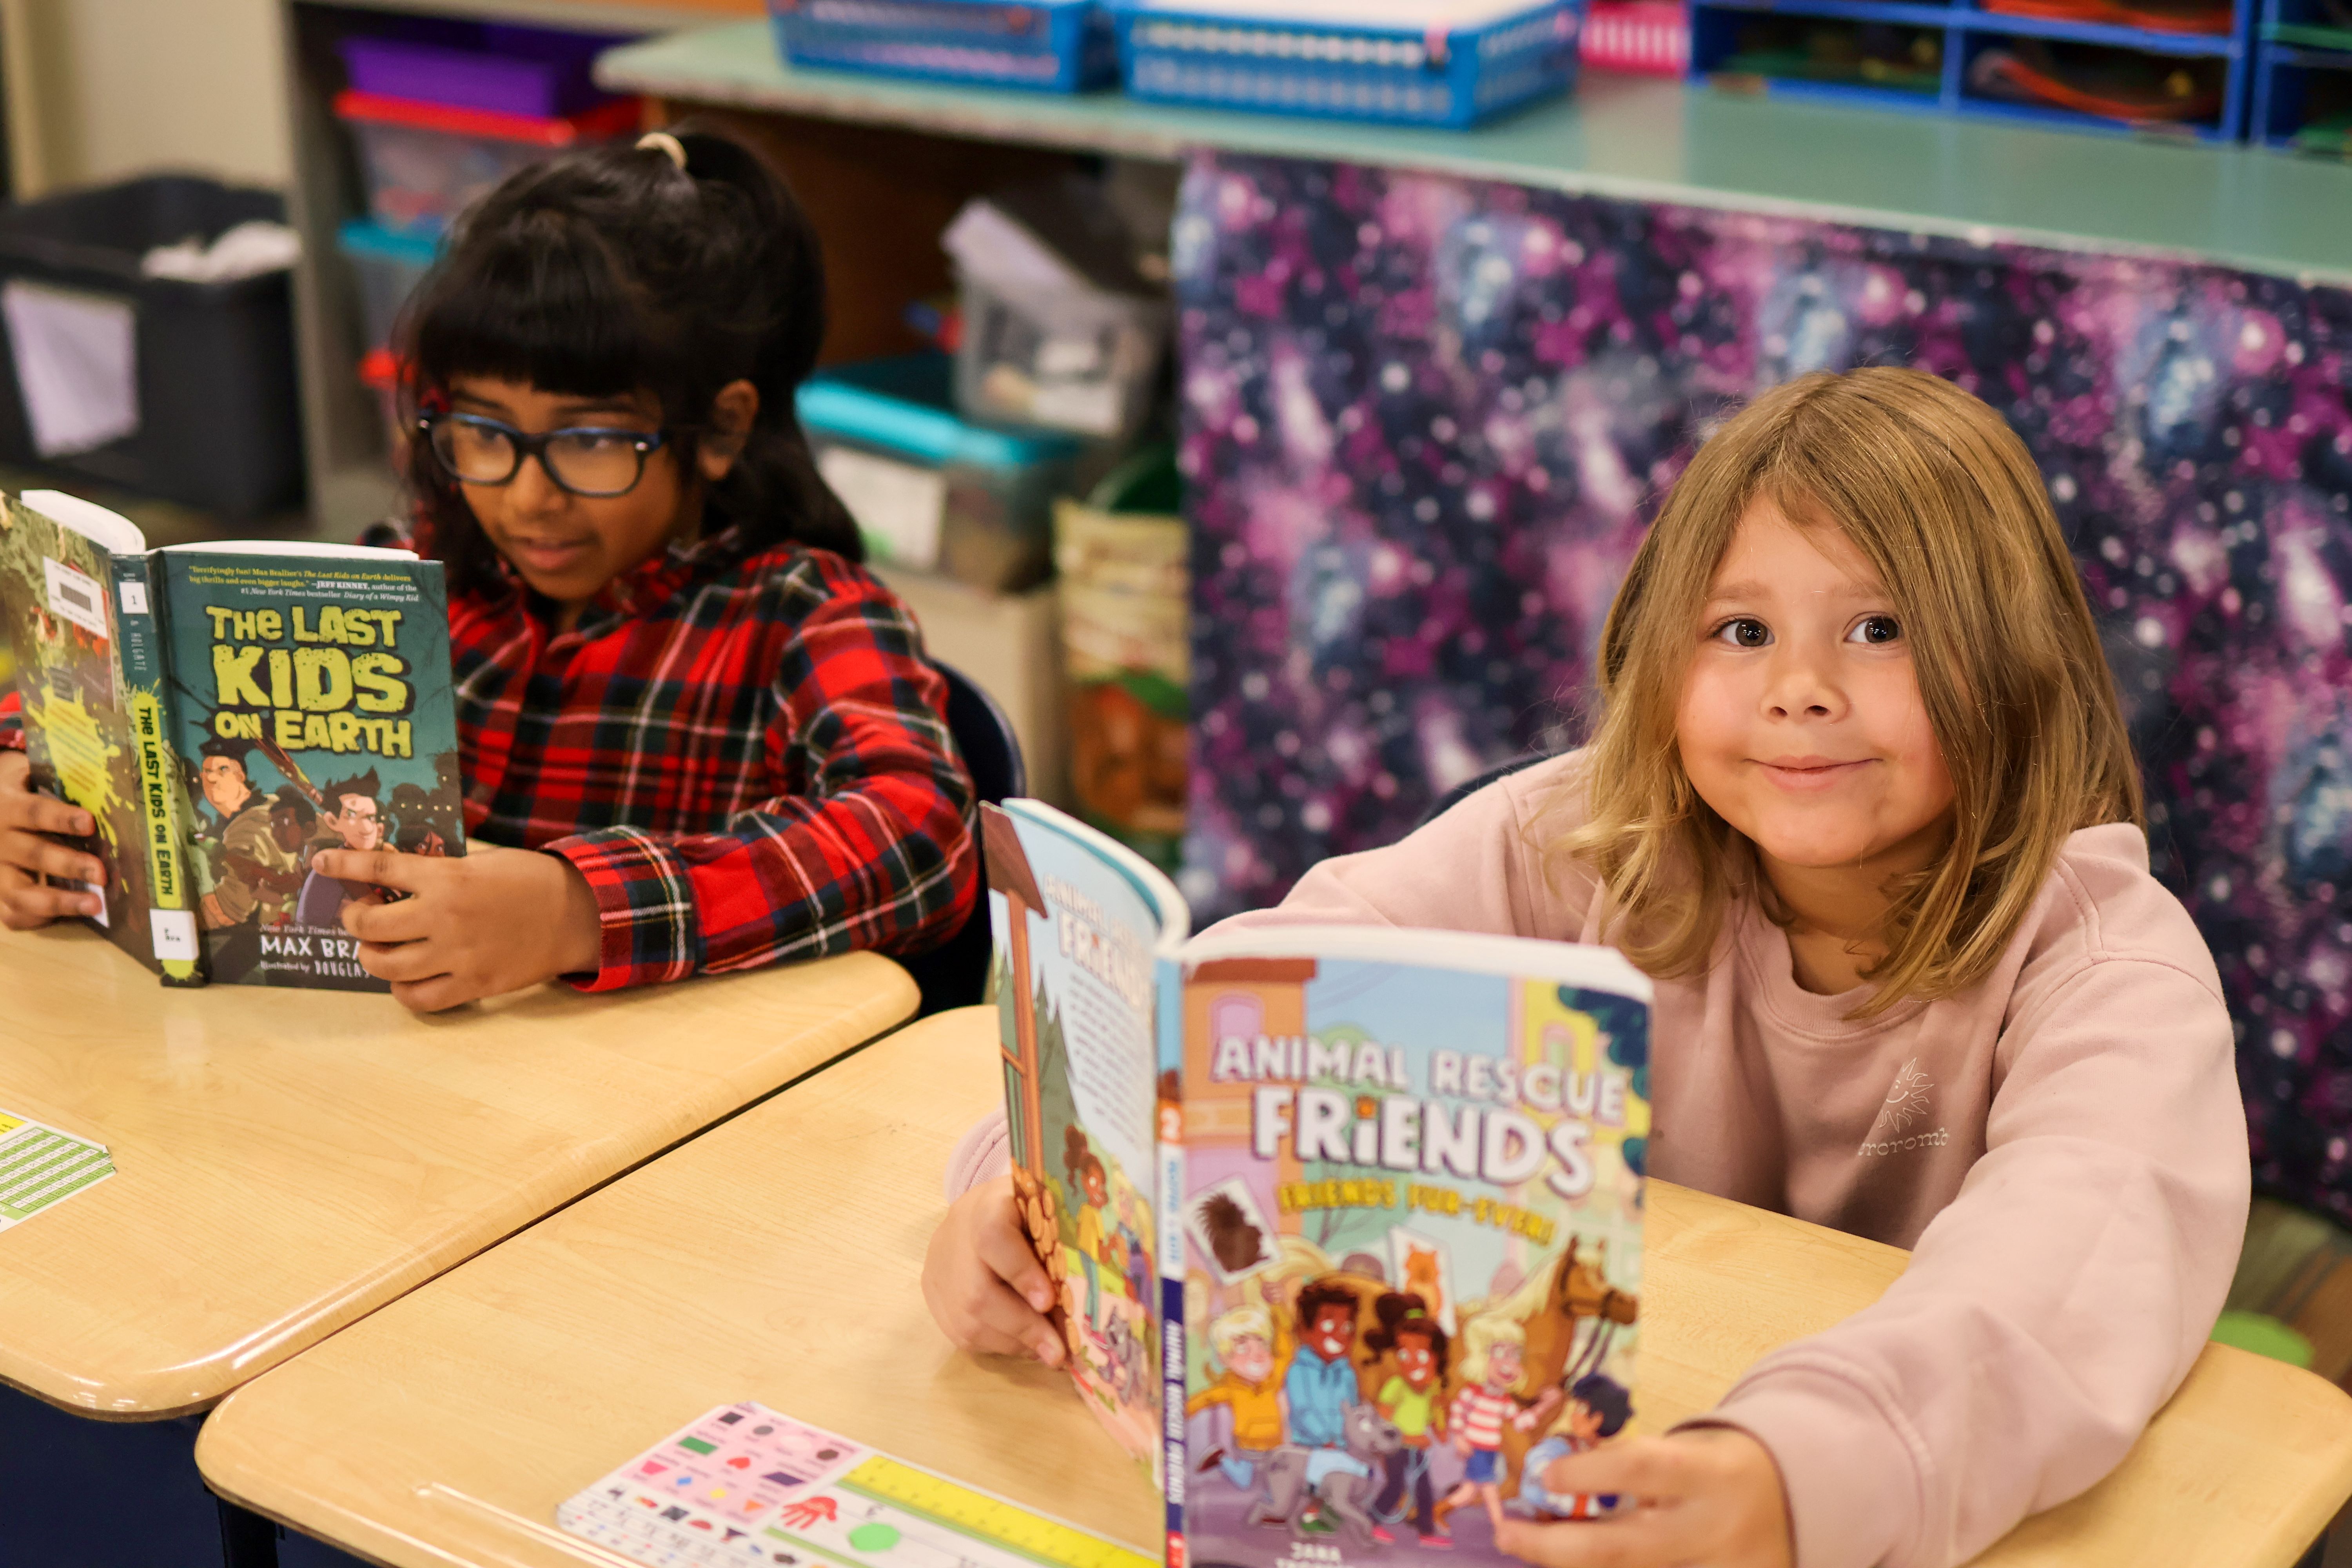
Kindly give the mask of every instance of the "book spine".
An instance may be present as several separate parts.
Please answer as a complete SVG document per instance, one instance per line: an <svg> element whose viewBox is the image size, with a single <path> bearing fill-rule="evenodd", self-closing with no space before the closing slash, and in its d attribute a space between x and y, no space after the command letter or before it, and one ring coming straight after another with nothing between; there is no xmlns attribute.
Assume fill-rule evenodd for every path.
<svg viewBox="0 0 2352 1568"><path fill-rule="evenodd" d="M1155 1166L1157 1251L1160 1297L1162 1457L1166 1568L1186 1568L1185 1500L1188 1479L1186 1425L1189 1353L1184 1287L1186 1242L1182 1221L1185 1188L1182 1112L1183 977L1181 962L1163 956L1156 964L1154 1031L1158 1056Z"/></svg>
<svg viewBox="0 0 2352 1568"><path fill-rule="evenodd" d="M194 850L188 830L189 812L173 740L169 666L163 618L164 595L158 556L151 553L113 557L121 691L138 768L144 838L152 889L149 919L154 959L166 985L202 985L207 978L195 915L195 899L188 858Z"/></svg>

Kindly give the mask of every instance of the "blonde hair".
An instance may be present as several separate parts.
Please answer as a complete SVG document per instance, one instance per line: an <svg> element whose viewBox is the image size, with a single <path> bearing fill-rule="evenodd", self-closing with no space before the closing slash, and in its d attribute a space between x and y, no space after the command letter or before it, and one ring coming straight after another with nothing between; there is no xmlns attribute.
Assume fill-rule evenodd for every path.
<svg viewBox="0 0 2352 1568"><path fill-rule="evenodd" d="M1465 1385L1483 1384L1487 1379L1489 1355L1496 1345L1508 1344L1524 1349L1527 1334L1520 1321L1495 1313L1486 1313L1468 1321L1463 1331L1464 1356L1458 1371L1459 1379ZM1514 1390L1526 1374L1523 1365L1520 1379L1513 1382Z"/></svg>
<svg viewBox="0 0 2352 1568"><path fill-rule="evenodd" d="M1233 1309L1218 1316L1210 1326L1210 1342L1219 1361L1230 1365L1234 1345L1244 1337L1256 1337L1271 1347L1274 1337L1273 1321L1269 1310L1263 1306L1249 1305Z"/></svg>
<svg viewBox="0 0 2352 1568"><path fill-rule="evenodd" d="M1874 1016L1906 998L1948 996L1982 979L1994 966L2041 889L2065 837L2084 826L2143 820L2141 785L2113 682L2075 568L2028 448L1991 407L1937 377L1901 368L1811 374L1761 395L1697 451L1636 554L1604 626L1598 667L1602 715L1579 774L1589 817L1556 847L1587 863L1602 881L1614 942L1653 976L1692 976L1708 966L1728 898L1744 889L1780 919L1741 836L1699 799L1680 763L1675 710L1714 575L1749 506L1769 500L1793 521L1835 524L1871 563L1890 593L1910 649L1920 696L1955 791L1952 839L1940 861L1897 882L1880 933L1887 952L1866 974L1876 989L1853 1016Z"/></svg>

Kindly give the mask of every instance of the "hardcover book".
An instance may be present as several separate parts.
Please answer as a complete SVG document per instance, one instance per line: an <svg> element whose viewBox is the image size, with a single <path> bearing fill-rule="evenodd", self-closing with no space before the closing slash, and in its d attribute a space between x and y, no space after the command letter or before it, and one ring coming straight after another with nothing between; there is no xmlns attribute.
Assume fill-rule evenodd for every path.
<svg viewBox="0 0 2352 1568"><path fill-rule="evenodd" d="M983 816L1015 1197L1030 1238L1059 1294L1053 1314L1079 1390L1121 1444L1151 1465L1167 1500L1171 1563L1396 1563L1425 1554L1500 1563L1496 1529L1506 1517L1566 1522L1606 1517L1616 1499L1558 1492L1544 1480L1552 1461L1619 1438L1634 1416L1650 984L1608 948L1435 931L1303 924L1194 938L1174 884L1123 846L1038 802L1014 801Z"/></svg>
<svg viewBox="0 0 2352 1568"><path fill-rule="evenodd" d="M33 782L90 812L99 830L83 845L106 865L105 911L91 921L169 984L234 983L382 991L389 987L362 972L341 920L344 905L385 895L311 870L311 858L326 847L461 855L464 840L442 568L402 551L329 544L237 542L151 550L129 520L58 491L0 500L0 618L16 653Z"/></svg>

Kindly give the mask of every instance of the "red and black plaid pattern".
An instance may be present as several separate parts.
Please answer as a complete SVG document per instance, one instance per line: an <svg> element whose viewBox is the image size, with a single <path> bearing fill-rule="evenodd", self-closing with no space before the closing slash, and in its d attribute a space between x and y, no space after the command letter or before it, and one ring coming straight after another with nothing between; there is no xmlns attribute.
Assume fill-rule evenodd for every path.
<svg viewBox="0 0 2352 1568"><path fill-rule="evenodd" d="M912 616L887 589L840 556L786 543L746 558L729 533L657 558L608 587L572 631L560 633L518 593L452 600L451 647L469 831L488 841L560 853L584 874L603 910L603 961L588 989L614 988L866 948L906 954L937 943L957 931L976 896L972 787L947 729L945 680L925 661Z"/></svg>

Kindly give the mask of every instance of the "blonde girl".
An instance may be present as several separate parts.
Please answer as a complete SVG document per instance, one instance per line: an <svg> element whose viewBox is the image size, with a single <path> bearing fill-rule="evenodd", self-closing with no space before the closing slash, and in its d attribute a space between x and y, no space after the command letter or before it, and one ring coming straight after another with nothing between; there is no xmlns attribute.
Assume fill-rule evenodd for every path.
<svg viewBox="0 0 2352 1568"><path fill-rule="evenodd" d="M1472 1319L1464 1328L1460 1387L1446 1414L1453 1447L1465 1461L1465 1478L1435 1506L1435 1523L1439 1535L1450 1534L1444 1522L1452 1510L1475 1499L1483 1503L1491 1522L1498 1531L1503 1522L1499 1493L1503 1471L1502 1445L1504 1428L1520 1413L1526 1334L1520 1321L1490 1313Z"/></svg>
<svg viewBox="0 0 2352 1568"><path fill-rule="evenodd" d="M1318 866L1280 906L1240 923L1346 921L1616 943L1654 977L1652 1173L1912 1250L1907 1270L1878 1303L1828 1331L1767 1354L1697 1421L1559 1461L1546 1479L1560 1491L1629 1494L1635 1504L1601 1521L1503 1526L1504 1549L1551 1568L1706 1562L1717 1568L1947 1568L2105 1476L2188 1372L2223 1300L2243 1230L2250 1174L2227 1016L2211 958L2181 906L2149 874L2137 774L2098 634L2039 474L2023 445L1989 407L1940 380L1904 370L1810 376L1761 395L1700 447L1639 551L1604 628L1592 744L1485 788L1394 847ZM955 1208L935 1246L971 1264L985 1237L1017 1221L1003 1193L984 1189Z"/></svg>

